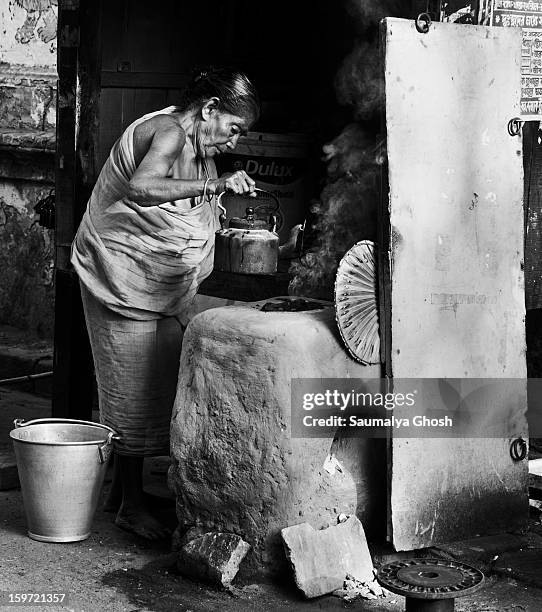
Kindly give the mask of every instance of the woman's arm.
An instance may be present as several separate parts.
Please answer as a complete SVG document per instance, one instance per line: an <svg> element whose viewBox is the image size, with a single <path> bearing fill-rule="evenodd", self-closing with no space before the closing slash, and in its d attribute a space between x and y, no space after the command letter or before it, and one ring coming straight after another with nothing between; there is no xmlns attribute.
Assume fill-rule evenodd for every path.
<svg viewBox="0 0 542 612"><path fill-rule="evenodd" d="M202 195L204 186L204 180L185 180L169 178L167 176L175 160L183 149L186 139L184 131L173 118L165 116L158 116L137 127L142 128L141 132L134 135L134 155L137 160L142 157L130 181L127 197L141 206L153 206L167 202Z"/></svg>
<svg viewBox="0 0 542 612"><path fill-rule="evenodd" d="M141 206L154 206L171 201L204 195L205 179L191 180L168 178L168 174L175 160L181 152L186 140L185 132L173 118L163 115L154 117L137 128L142 127L143 131L139 135L134 134L134 159L142 158L130 181L127 197ZM207 181L207 192L211 194L219 193L228 189L241 193L254 190L255 183L241 170L231 175Z"/></svg>

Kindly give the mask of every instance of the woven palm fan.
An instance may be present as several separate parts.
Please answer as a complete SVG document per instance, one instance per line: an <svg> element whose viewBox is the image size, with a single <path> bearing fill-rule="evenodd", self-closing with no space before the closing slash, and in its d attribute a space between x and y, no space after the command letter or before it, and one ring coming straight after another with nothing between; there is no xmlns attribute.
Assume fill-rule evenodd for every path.
<svg viewBox="0 0 542 612"><path fill-rule="evenodd" d="M370 241L360 241L351 248L342 259L337 270L335 286L335 304L336 318L340 333L349 352L353 358L365 364L375 364L380 362L380 344L377 297L377 287L375 257L375 244Z"/></svg>

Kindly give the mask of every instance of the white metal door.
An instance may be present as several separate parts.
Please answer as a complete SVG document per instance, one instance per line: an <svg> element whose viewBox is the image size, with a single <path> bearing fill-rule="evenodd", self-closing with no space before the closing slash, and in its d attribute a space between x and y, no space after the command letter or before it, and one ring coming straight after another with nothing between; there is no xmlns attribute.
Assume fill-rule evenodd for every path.
<svg viewBox="0 0 542 612"><path fill-rule="evenodd" d="M391 311L387 353L393 379L426 378L522 378L526 376L525 356L523 254L523 176L521 139L508 133L508 121L520 113L521 30L435 23L424 34L418 31L413 21L388 19L384 22L386 115L389 177L390 284L387 289ZM390 445L389 536L397 550L407 550L523 525L528 510L526 461L513 461L510 452L511 439L525 431L526 389L514 386L513 396L505 390L492 399L492 409L511 423L507 438L392 438Z"/></svg>

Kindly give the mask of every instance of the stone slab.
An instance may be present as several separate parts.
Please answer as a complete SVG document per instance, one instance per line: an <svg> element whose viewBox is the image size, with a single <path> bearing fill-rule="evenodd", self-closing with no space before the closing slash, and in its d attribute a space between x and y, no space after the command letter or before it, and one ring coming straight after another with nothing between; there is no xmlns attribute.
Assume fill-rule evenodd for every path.
<svg viewBox="0 0 542 612"><path fill-rule="evenodd" d="M197 537L183 546L178 555L177 562L178 570L183 574L219 585L226 586L230 585L239 570L239 566L249 550L251 546L235 534L216 533L207 533Z"/></svg>
<svg viewBox="0 0 542 612"><path fill-rule="evenodd" d="M324 530L315 530L308 522L283 529L281 532L287 556L293 568L296 584L307 598L318 597L342 588L348 574L361 582L368 584L378 592L382 591L374 579L374 569L362 524L357 518L352 516L342 523Z"/></svg>

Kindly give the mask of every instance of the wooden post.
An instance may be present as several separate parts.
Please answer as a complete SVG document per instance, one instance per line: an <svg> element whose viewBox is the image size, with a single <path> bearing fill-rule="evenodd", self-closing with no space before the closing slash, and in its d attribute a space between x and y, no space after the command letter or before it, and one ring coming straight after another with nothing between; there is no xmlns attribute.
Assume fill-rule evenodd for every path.
<svg viewBox="0 0 542 612"><path fill-rule="evenodd" d="M83 419L91 419L94 381L92 358L85 326L77 276L69 263L70 248L96 177L97 128L100 80L100 26L101 2L88 0L60 0L58 28L58 75L56 187L55 333L53 403L53 416Z"/></svg>

